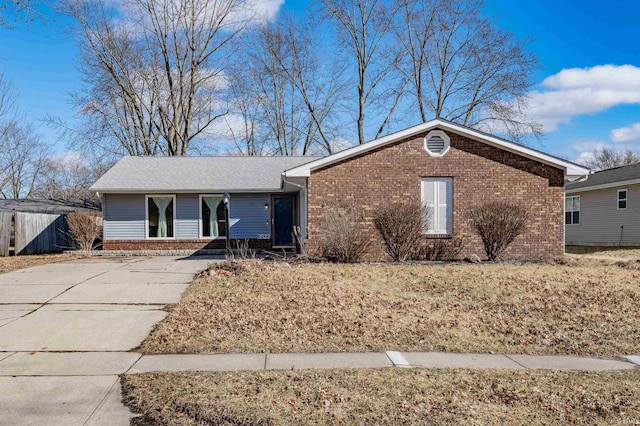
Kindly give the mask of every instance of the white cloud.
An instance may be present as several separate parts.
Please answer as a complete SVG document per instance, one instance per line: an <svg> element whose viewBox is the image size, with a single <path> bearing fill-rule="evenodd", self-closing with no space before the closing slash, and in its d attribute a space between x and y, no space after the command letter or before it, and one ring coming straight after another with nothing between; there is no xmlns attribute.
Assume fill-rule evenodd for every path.
<svg viewBox="0 0 640 426"><path fill-rule="evenodd" d="M617 105L628 104L640 104L640 68L632 65L601 65L590 68L576 68L566 69L545 79L541 84L542 90L530 92L528 102L529 106L528 113L531 118L543 124L545 131L554 131L562 124L568 124L574 116L598 113Z"/></svg>
<svg viewBox="0 0 640 426"><path fill-rule="evenodd" d="M619 143L640 142L640 123L635 123L630 126L616 129L613 129L610 133L611 140L614 142Z"/></svg>

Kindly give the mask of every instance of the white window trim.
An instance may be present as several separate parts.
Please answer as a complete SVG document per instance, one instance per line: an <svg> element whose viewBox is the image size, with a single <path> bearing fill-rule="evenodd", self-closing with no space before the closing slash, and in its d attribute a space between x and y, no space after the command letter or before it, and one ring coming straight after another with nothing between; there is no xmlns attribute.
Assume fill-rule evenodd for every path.
<svg viewBox="0 0 640 426"><path fill-rule="evenodd" d="M453 178L449 177L423 177L421 180L421 201L423 205L428 206L428 203L425 202L424 186L425 182L445 181L450 183L447 186L448 190L447 199L447 219L448 229L443 230L431 229L423 230L423 234L430 235L453 235ZM439 206L434 206L432 214L432 221L434 225L439 222L435 216ZM434 193L434 201L439 199L438 194Z"/></svg>
<svg viewBox="0 0 640 426"><path fill-rule="evenodd" d="M446 132L439 130L432 130L425 136L423 144L425 150L430 156L435 157L441 157L445 155L449 151L450 147L450 139ZM439 153L433 152L428 149L428 140L433 136L437 136L441 137L444 141L444 147L443 151Z"/></svg>
<svg viewBox="0 0 640 426"><path fill-rule="evenodd" d="M177 223L176 219L177 205L176 194L145 194L145 239L156 240L176 240ZM149 198L154 197L172 197L173 201L173 237L155 237L149 236L149 217L148 204Z"/></svg>
<svg viewBox="0 0 640 426"><path fill-rule="evenodd" d="M580 195L574 195L572 196L566 196L565 199L565 226L567 226L580 225L581 221L581 200L580 203L580 209L576 210L575 209L569 210L572 214L571 219L572 217L572 223L568 224L566 222L566 213L568 212L566 209L566 199L570 198L573 199L578 198L576 199L580 200ZM577 212L576 211L580 213L579 215L579 219L577 223L573 223L573 212ZM572 202L572 207L573 205L573 200Z"/></svg>
<svg viewBox="0 0 640 426"><path fill-rule="evenodd" d="M226 240L226 236L211 237L209 236L203 236L202 231L203 233L202 216L202 202L203 197L220 197L222 198L224 194L218 194L212 193L214 194L200 194L199 197L198 209L199 215L198 225L199 229L199 239L208 240ZM229 222L231 215L231 203L229 203L228 207L229 217ZM230 226L228 226L229 230L230 232Z"/></svg>
<svg viewBox="0 0 640 426"><path fill-rule="evenodd" d="M621 189L617 191L616 196L616 204L617 210L626 210L628 206L628 190L626 189ZM625 192L625 198L620 200L619 195L621 192ZM620 201L625 201L625 206L624 208L620 208L619 205L620 205Z"/></svg>

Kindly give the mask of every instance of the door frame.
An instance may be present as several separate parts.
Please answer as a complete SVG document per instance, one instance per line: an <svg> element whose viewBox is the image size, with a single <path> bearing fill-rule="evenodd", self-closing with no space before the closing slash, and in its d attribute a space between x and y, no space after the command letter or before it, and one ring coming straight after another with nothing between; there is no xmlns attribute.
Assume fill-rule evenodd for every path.
<svg viewBox="0 0 640 426"><path fill-rule="evenodd" d="M294 227L299 226L298 217L297 194L293 193L284 193L280 194L271 194L271 240L272 248L296 248L296 243L295 236L292 236L292 245L276 245L275 220L275 214L276 210L275 205L275 198L281 197L282 198L290 198L293 200L292 207L293 221Z"/></svg>

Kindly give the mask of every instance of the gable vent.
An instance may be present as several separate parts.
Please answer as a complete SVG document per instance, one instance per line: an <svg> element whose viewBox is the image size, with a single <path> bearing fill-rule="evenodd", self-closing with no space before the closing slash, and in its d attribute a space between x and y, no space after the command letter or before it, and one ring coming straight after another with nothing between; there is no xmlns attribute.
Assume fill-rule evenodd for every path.
<svg viewBox="0 0 640 426"><path fill-rule="evenodd" d="M433 136L427 140L427 146L428 150L434 153L442 153L443 150L444 152L445 147L445 143L444 139L440 136Z"/></svg>
<svg viewBox="0 0 640 426"><path fill-rule="evenodd" d="M443 156L448 150L450 146L450 138L444 131L440 130L431 130L426 136L424 140L424 148L430 156Z"/></svg>

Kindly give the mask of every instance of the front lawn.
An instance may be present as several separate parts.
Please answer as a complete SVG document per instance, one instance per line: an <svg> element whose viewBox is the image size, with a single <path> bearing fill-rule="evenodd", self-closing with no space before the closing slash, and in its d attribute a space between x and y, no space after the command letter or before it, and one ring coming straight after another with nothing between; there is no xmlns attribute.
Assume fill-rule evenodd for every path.
<svg viewBox="0 0 640 426"><path fill-rule="evenodd" d="M489 263L476 265L459 263L423 265L369 264L287 264L253 261L241 273L218 269L195 280L179 303L143 343L141 350L146 353L307 352L384 351L389 350L520 353L530 354L620 355L640 353L640 271L636 263L577 265Z"/></svg>
<svg viewBox="0 0 640 426"><path fill-rule="evenodd" d="M59 262L71 260L77 258L77 256L69 254L57 253L59 254L29 255L25 255L4 257L0 257L0 273L4 273L39 265Z"/></svg>
<svg viewBox="0 0 640 426"><path fill-rule="evenodd" d="M387 369L277 371L221 373L154 373L139 375L124 375L123 380L123 400L130 408L145 415L137 424L175 424L186 425L219 424L255 425L352 424L443 424L487 425L492 424L546 425L551 424L628 425L640 423L640 372L571 372L484 370L430 370L385 368Z"/></svg>
<svg viewBox="0 0 640 426"><path fill-rule="evenodd" d="M582 255L582 254L598 256L613 257L627 259L640 259L640 247L615 247L593 246L566 246L565 251L569 254L573 254Z"/></svg>

